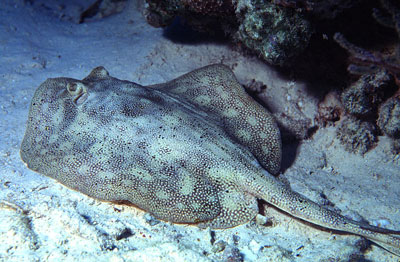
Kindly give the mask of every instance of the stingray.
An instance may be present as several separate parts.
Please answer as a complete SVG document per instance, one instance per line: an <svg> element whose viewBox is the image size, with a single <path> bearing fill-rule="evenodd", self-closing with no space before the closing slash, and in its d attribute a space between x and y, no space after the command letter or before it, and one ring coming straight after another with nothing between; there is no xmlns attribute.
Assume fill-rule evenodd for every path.
<svg viewBox="0 0 400 262"><path fill-rule="evenodd" d="M257 199L262 199L293 216L326 228L347 232L365 237L395 254L400 255L400 231L389 230L354 221L320 205L291 190L289 186L274 176L279 172L282 155L280 133L275 120L267 110L251 98L237 81L232 71L226 66L217 64L204 67L165 83L149 86L142 86L132 82L114 78L102 67L97 67L83 80L60 77L46 80L36 91L31 103L25 136L21 146L21 157L30 169L55 179L68 187L95 198L108 201L126 201L150 213L160 219L177 223L188 223L210 228L229 228L251 221L258 212Z"/></svg>

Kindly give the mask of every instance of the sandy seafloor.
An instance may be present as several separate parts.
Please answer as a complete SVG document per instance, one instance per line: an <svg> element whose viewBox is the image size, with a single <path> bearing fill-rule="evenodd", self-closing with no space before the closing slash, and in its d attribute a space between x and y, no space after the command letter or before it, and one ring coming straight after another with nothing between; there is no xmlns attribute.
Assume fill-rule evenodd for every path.
<svg viewBox="0 0 400 262"><path fill-rule="evenodd" d="M231 67L241 83L254 79L264 82L268 87L260 96L272 111L294 116L295 109L310 119L315 118L318 99L307 94L307 84L284 77L255 57L245 56L232 49L229 44L219 41L179 41L179 35L171 38L161 29L153 28L146 23L135 2L130 2L123 12L103 19L77 24L59 16L59 11L22 1L2 0L0 4L0 236L0 261L226 261L233 250L237 249L245 261L399 261L399 258L364 240L360 237L321 229L300 221L266 205L264 215L274 223L266 227L253 222L230 229L222 230L200 229L194 226L157 222L144 212L135 208L98 201L67 188L53 180L27 169L20 159L19 149L24 133L29 104L36 88L47 78L63 76L82 79L96 66L102 65L115 77L143 84L161 83L202 66L214 63L223 63ZM386 227L400 230L400 158L390 153L389 139L380 136L378 145L363 156L346 152L335 136L335 127L320 128L310 139L304 141L295 148L295 158L284 169L283 177L288 179L293 189L320 203L324 202L321 193L343 214L372 223L382 222ZM218 252L213 244L221 240L227 243L225 251Z"/></svg>

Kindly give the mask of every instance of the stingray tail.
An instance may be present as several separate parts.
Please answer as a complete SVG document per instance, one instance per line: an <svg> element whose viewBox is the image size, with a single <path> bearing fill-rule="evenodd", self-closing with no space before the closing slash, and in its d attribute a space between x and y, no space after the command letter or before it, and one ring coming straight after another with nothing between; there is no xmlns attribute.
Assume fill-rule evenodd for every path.
<svg viewBox="0 0 400 262"><path fill-rule="evenodd" d="M377 244L395 255L400 256L400 237L395 235L400 235L400 231L390 230L355 221L345 217L333 211L323 207L303 196L291 190L290 187L271 176L269 177L252 178L251 182L246 184L253 188L250 190L258 193L257 197L261 198L280 209L298 218L323 227L335 230L347 232L362 236ZM269 183L264 183L266 178ZM266 186L259 186L263 184Z"/></svg>
<svg viewBox="0 0 400 262"><path fill-rule="evenodd" d="M400 237L397 235L400 235L400 231L392 230L373 226L366 224L359 223L355 221L348 219L351 222L358 224L360 229L356 230L352 233L363 236L378 245L390 252L400 257Z"/></svg>

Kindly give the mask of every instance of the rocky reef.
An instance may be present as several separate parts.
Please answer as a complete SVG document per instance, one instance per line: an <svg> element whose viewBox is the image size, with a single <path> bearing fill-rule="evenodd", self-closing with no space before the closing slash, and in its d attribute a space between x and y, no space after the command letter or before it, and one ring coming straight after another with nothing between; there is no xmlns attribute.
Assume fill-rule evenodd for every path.
<svg viewBox="0 0 400 262"><path fill-rule="evenodd" d="M369 50L358 46L347 40L343 34L339 33L334 34L334 40L350 54L349 61L348 72L353 75L361 75L359 79L343 91L341 99L346 112L350 114L352 119L356 119L352 123L342 124L338 132L338 137L345 146L348 151L366 152L372 145L379 133L372 130L378 129L381 134L385 135L392 139L392 149L395 154L399 153L400 123L400 49L400 3L390 0L380 0L380 8L372 9L372 15L379 24L385 27L393 29L397 34L397 41L381 44L380 49L374 50ZM358 129L358 139L355 147L355 139L351 139L353 132L349 131ZM353 128L358 125L360 128Z"/></svg>
<svg viewBox="0 0 400 262"><path fill-rule="evenodd" d="M146 0L145 16L149 24L156 27L165 27L171 25L178 16L194 30L211 34L222 34L226 36L238 45L242 46L261 57L265 61L274 65L285 66L291 63L295 57L302 53L309 43L315 27L322 20L329 20L334 19L344 11L360 3L360 1L338 0L321 1L317 0L276 0L272 1L252 0L203 0L199 1L189 0Z"/></svg>
<svg viewBox="0 0 400 262"><path fill-rule="evenodd" d="M386 70L379 70L376 72L367 74L363 74L359 79L344 90L341 96L342 102L346 111L353 115L361 117L367 117L377 113L376 111L381 103L391 95L396 88L393 78Z"/></svg>
<svg viewBox="0 0 400 262"><path fill-rule="evenodd" d="M238 30L234 35L235 39L243 44L248 48L254 51L266 61L275 65L284 65L299 52L301 52L307 45L312 33L311 25L302 14L298 13L293 9L287 8L263 1L255 0L246 5L243 3L237 7L236 12L238 20L240 24Z"/></svg>
<svg viewBox="0 0 400 262"><path fill-rule="evenodd" d="M146 18L149 24L158 27L164 27L170 25L177 16L181 17L193 28L198 31L214 34L221 32L232 39L236 43L242 45L257 54L269 63L276 65L284 65L307 46L312 33L312 27L306 18L301 12L297 12L292 8L266 1L254 0L249 1L211 0L198 1L182 0L170 0L166 1L152 0L147 0Z"/></svg>

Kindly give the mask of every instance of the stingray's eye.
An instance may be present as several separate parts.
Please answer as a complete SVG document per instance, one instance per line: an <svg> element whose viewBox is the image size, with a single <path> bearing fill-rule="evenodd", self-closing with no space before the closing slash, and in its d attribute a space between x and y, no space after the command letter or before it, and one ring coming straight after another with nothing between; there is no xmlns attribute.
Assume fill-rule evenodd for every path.
<svg viewBox="0 0 400 262"><path fill-rule="evenodd" d="M68 83L67 86L67 91L68 91L70 95L75 96L82 94L86 88L84 84L78 82L74 82L72 83Z"/></svg>
<svg viewBox="0 0 400 262"><path fill-rule="evenodd" d="M85 102L88 96L88 90L86 86L82 83L78 82L74 82L72 83L68 83L67 86L67 90L70 95L73 96L73 101L76 105L80 105Z"/></svg>

